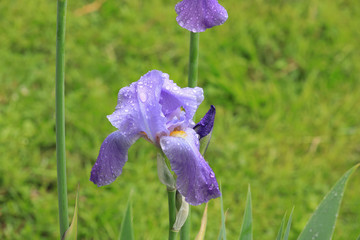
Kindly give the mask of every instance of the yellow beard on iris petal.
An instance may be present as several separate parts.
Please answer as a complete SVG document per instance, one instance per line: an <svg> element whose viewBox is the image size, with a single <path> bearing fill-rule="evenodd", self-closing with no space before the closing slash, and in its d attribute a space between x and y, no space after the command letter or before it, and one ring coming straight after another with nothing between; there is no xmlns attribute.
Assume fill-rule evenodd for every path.
<svg viewBox="0 0 360 240"><path fill-rule="evenodd" d="M174 130L176 131L172 131L170 134L170 136L177 137L185 138L187 135L184 131L180 131Z"/></svg>

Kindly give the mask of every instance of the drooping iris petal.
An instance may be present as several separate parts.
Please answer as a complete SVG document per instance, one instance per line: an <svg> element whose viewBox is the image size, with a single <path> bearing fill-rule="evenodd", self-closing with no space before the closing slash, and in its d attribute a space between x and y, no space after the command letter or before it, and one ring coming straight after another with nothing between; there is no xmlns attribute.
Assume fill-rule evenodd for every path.
<svg viewBox="0 0 360 240"><path fill-rule="evenodd" d="M162 133L169 134L166 124L167 120L165 116L162 112L162 108L160 104L159 104L162 87L167 74L164 74L160 71L152 70L140 78L137 85L137 95L139 106L140 111L139 124L141 125L142 129L147 135L149 139L155 142L157 135Z"/></svg>
<svg viewBox="0 0 360 240"><path fill-rule="evenodd" d="M228 18L228 14L225 8L219 4L217 0L184 0L175 5L175 10L178 15L176 19L179 25L184 28L190 31L195 32L202 32L209 28L219 25L223 24Z"/></svg>
<svg viewBox="0 0 360 240"><path fill-rule="evenodd" d="M198 205L206 202L213 198L217 198L221 194L219 190L217 181L214 173L199 151L199 141L196 133L192 128L187 128L184 134L180 134L179 137L171 136L165 136L160 139L160 144L163 151L170 161L171 167L177 176L177 188L182 195L185 196L186 201L192 205Z"/></svg>
<svg viewBox="0 0 360 240"><path fill-rule="evenodd" d="M102 186L107 185L111 183L122 173L122 169L124 165L128 158L128 150L133 143L141 136L136 134L132 135L124 135L119 130L110 134L104 141L101 146L99 154L96 162L92 169L91 174L90 180L98 186Z"/></svg>
<svg viewBox="0 0 360 240"><path fill-rule="evenodd" d="M201 120L200 122L195 125L194 129L196 132L200 137L200 139L210 134L213 128L215 117L216 111L214 106L212 104L209 110Z"/></svg>
<svg viewBox="0 0 360 240"><path fill-rule="evenodd" d="M162 111L167 118L181 107L184 107L186 120L192 120L193 117L198 107L204 99L203 89L198 87L192 88L187 87L185 88L181 88L175 83L171 80L169 80L169 77L166 73L165 78L161 93L160 103L162 106Z"/></svg>
<svg viewBox="0 0 360 240"><path fill-rule="evenodd" d="M118 103L113 114L109 115L108 118L111 123L122 132L129 134L133 134L141 132L145 132L148 138L153 142L155 142L157 134L163 133L168 134L169 132L166 127L166 118L162 112L162 106L159 104L162 87L166 76L161 71L153 70L147 73L136 82L127 87L122 88L119 92L118 99Z"/></svg>

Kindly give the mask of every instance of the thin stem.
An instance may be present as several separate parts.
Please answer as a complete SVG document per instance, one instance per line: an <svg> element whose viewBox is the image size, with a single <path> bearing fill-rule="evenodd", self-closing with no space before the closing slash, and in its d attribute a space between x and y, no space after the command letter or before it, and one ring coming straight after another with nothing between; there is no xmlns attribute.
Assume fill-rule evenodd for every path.
<svg viewBox="0 0 360 240"><path fill-rule="evenodd" d="M60 234L60 238L62 237L68 228L69 224L68 217L67 186L66 179L66 169L65 146L65 114L64 110L65 106L64 97L64 86L65 64L65 34L66 16L66 12L67 0L57 0L57 19L56 64L56 142L57 164L58 197L59 211Z"/></svg>
<svg viewBox="0 0 360 240"><path fill-rule="evenodd" d="M197 86L198 72L199 47L199 33L190 32L190 43L189 64L189 71L188 86L193 88ZM191 224L191 206L189 206L189 212L188 217L186 221L180 231L180 239L183 240L189 240L190 238Z"/></svg>
<svg viewBox="0 0 360 240"><path fill-rule="evenodd" d="M188 86L193 88L197 86L198 73L198 69L199 49L199 33L190 32L190 44L189 71Z"/></svg>
<svg viewBox="0 0 360 240"><path fill-rule="evenodd" d="M168 190L168 199L169 217L169 240L175 240L177 235L177 232L173 231L172 228L175 222L176 218L176 190Z"/></svg>
<svg viewBox="0 0 360 240"><path fill-rule="evenodd" d="M180 240L188 240L190 239L191 225L191 205L189 205L189 211L187 219L180 231Z"/></svg>

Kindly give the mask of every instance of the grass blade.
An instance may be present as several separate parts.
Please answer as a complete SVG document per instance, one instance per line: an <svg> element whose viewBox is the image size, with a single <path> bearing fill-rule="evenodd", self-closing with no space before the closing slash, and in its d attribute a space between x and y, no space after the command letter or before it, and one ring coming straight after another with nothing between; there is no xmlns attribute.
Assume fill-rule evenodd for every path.
<svg viewBox="0 0 360 240"><path fill-rule="evenodd" d="M283 218L281 222L280 228L278 232L278 234L276 240L280 240L282 239L283 231L284 224L286 217L286 213L285 213Z"/></svg>
<svg viewBox="0 0 360 240"><path fill-rule="evenodd" d="M77 238L78 219L78 208L79 190L79 186L77 192L76 196L74 213L70 227L67 229L62 238L62 240L76 240Z"/></svg>
<svg viewBox="0 0 360 240"><path fill-rule="evenodd" d="M127 206L124 217L122 223L119 238L119 240L134 240L134 235L132 219L132 213L131 200L129 200Z"/></svg>
<svg viewBox="0 0 360 240"><path fill-rule="evenodd" d="M288 240L289 235L291 226L293 212L294 210L294 206L290 214L287 224L286 231L285 231L283 240Z"/></svg>
<svg viewBox="0 0 360 240"><path fill-rule="evenodd" d="M340 206L343 196L344 191L349 178L359 165L356 165L346 172L334 186L331 190L325 197L316 210L310 219L302 232L297 240L320 239L325 240L329 239L330 240L332 237L336 222Z"/></svg>
<svg viewBox="0 0 360 240"><path fill-rule="evenodd" d="M241 227L239 240L251 240L253 239L252 230L252 210L251 193L250 186L249 184L248 190L246 203L246 207L244 213L243 222Z"/></svg>
<svg viewBox="0 0 360 240"><path fill-rule="evenodd" d="M223 204L223 200L221 184L220 183L220 188L221 194L220 198L221 208L221 228L219 233L218 240L226 240L226 234L225 221L225 217Z"/></svg>
<svg viewBox="0 0 360 240"><path fill-rule="evenodd" d="M206 204L202 218L201 223L200 229L195 239L196 240L204 240L205 233L206 231L207 219L207 215L208 203L206 203Z"/></svg>

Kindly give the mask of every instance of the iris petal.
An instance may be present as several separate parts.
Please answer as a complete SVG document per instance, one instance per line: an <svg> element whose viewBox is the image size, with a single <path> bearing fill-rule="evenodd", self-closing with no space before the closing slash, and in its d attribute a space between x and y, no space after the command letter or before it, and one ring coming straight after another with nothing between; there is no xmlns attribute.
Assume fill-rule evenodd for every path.
<svg viewBox="0 0 360 240"><path fill-rule="evenodd" d="M117 128L122 132L127 135L135 134L141 132L140 127L138 123L139 115L139 106L137 100L137 92L136 88L137 84L136 82L128 86L121 89L118 94L118 101L115 110L112 114L107 116L112 125Z"/></svg>
<svg viewBox="0 0 360 240"><path fill-rule="evenodd" d="M137 96L140 110L139 123L141 125L142 129L153 142L155 142L157 135L166 134L170 134L166 126L167 119L162 112L162 108L160 104L159 104L162 87L167 74L164 74L160 71L156 70L152 70L140 78L137 85Z"/></svg>
<svg viewBox="0 0 360 240"><path fill-rule="evenodd" d="M178 15L176 19L179 25L184 28L190 31L195 32L202 32L209 28L219 25L223 24L228 18L228 14L225 8L219 4L217 0L184 0L175 5L175 10Z"/></svg>
<svg viewBox="0 0 360 240"><path fill-rule="evenodd" d="M175 83L171 80L169 80L169 77L166 73L166 77L163 85L161 94L160 103L162 106L162 111L167 118L170 115L181 107L185 109L186 114L185 115L187 121L191 121L198 107L204 99L203 89L198 87L192 88L187 87L185 88L181 88Z"/></svg>
<svg viewBox="0 0 360 240"><path fill-rule="evenodd" d="M185 198L188 203L192 205L198 205L206 202L213 198L219 197L220 193L217 181L214 173L199 151L199 141L196 133L193 129L189 128L185 132L186 136L184 138L178 137L165 136L160 139L160 144L163 151L170 161L171 167L177 176L177 188L179 191Z"/></svg>
<svg viewBox="0 0 360 240"><path fill-rule="evenodd" d="M140 132L145 132L150 140L154 142L157 134L163 133L167 134L169 133L166 127L166 118L161 110L161 105L159 104L161 91L164 82L165 76L161 71L153 70L147 73L136 82L127 87L122 88L119 92L118 97L118 103L113 114L109 115L108 118L111 123L122 132L126 134L136 134Z"/></svg>
<svg viewBox="0 0 360 240"><path fill-rule="evenodd" d="M110 134L104 141L101 146L99 154L96 162L92 169L91 174L90 181L94 182L98 187L102 186L107 185L111 183L122 173L122 169L128 158L128 150L133 143L139 138L139 135L125 135L119 131L117 131Z"/></svg>

